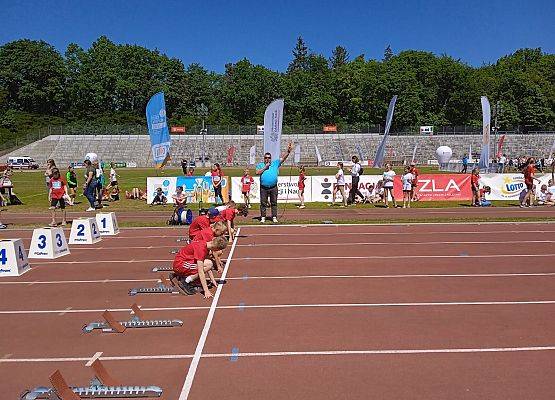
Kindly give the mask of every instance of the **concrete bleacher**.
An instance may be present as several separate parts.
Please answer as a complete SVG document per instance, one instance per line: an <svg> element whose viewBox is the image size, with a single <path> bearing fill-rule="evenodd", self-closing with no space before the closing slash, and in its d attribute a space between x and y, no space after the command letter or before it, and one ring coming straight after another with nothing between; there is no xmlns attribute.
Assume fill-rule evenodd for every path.
<svg viewBox="0 0 555 400"><path fill-rule="evenodd" d="M84 155L89 152L97 153L103 161L135 163L139 167L152 167L149 135L51 135L0 157L0 162L5 162L9 156L31 156L41 165L49 158L53 158L59 166L65 166L72 162L81 162ZM289 141L301 146L301 164L316 165L316 145L324 161L348 160L353 155L359 155L358 146L361 151L364 160L373 159L376 150L383 137L378 134L317 134L282 135L282 148L285 149ZM459 159L472 148L473 153L479 153L481 148L481 135L409 135L405 136L389 136L386 148L386 159L394 161L410 160L415 145L417 145L416 159L420 164L436 158L435 153L438 146L445 145L453 148L453 158ZM232 145L236 148L233 164L239 166L248 165L250 146L256 145L258 162L262 159L263 139L262 135L206 135L204 139L207 156L211 162L219 162L226 166L227 152ZM529 135L507 135L502 151L512 157L524 156L547 157L555 137L554 133ZM181 159L194 160L198 163L202 157L203 137L199 135L172 135L171 166L179 166ZM294 159L292 153L287 163L292 163Z"/></svg>

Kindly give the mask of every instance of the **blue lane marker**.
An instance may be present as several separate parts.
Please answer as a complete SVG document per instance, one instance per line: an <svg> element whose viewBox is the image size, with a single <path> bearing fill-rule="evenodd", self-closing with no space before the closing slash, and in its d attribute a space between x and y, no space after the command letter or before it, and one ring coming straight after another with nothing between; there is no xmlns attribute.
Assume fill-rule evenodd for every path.
<svg viewBox="0 0 555 400"><path fill-rule="evenodd" d="M239 311L244 311L245 307L245 303L244 302L240 302L242 303L239 303Z"/></svg>
<svg viewBox="0 0 555 400"><path fill-rule="evenodd" d="M243 277L242 276L243 281L249 280L248 279L248 274L245 273Z"/></svg>
<svg viewBox="0 0 555 400"><path fill-rule="evenodd" d="M462 252L461 254L460 252L460 256L466 256L470 255L466 252Z"/></svg>
<svg viewBox="0 0 555 400"><path fill-rule="evenodd" d="M238 361L239 353L239 349L237 347L233 347L231 353L230 361L233 362L234 362Z"/></svg>

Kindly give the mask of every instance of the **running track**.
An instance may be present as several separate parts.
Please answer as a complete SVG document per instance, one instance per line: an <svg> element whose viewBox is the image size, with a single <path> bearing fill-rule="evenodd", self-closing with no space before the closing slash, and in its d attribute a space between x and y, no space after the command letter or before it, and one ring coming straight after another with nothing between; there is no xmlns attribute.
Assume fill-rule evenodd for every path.
<svg viewBox="0 0 555 400"><path fill-rule="evenodd" d="M164 389L164 399L326 399L552 399L555 388L552 372L555 365L555 267L555 223L463 224L243 227L226 269L227 284L221 285L216 299L207 302L200 296L147 295L128 297L130 287L154 285L158 276L150 272L153 265L169 265L180 229L124 229L120 235L90 246L71 246L72 255L51 261L32 261L33 269L21 277L0 279L0 322L3 334L0 340L0 388L4 399L16 398L26 388L48 384L48 375L59 368L72 385L86 385L92 374L85 365L97 351L112 374L127 384L158 385ZM114 309L118 318L125 319L133 302L138 302L149 317L183 319L184 327L127 331L123 334L81 334L82 325L99 319L103 309ZM3 237L23 237L28 245L31 230L1 232Z"/></svg>

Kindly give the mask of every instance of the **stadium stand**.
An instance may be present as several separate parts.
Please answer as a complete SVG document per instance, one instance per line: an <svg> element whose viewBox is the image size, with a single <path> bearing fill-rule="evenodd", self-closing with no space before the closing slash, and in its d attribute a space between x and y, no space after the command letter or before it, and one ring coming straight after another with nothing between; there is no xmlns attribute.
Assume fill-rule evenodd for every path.
<svg viewBox="0 0 555 400"><path fill-rule="evenodd" d="M49 158L55 159L58 165L67 165L73 162L83 162L82 157L89 152L95 152L106 162L110 161L135 164L139 167L151 167L151 163L149 135L51 135L6 154L0 157L0 162L5 162L9 156L31 156L41 165ZM228 150L231 146L236 147L232 165L242 166L248 164L250 146L257 145L257 161L260 161L264 138L260 135L231 135L207 135L203 138L199 135L172 135L172 166L179 166L181 159L194 160L199 164L202 158L203 139L209 162L219 162L226 166ZM282 135L282 148L290 141L301 146L301 164L315 165L317 161L315 149L317 145L324 162L331 161L348 160L353 155L362 153L364 160L371 160L382 138L380 134L314 134ZM435 151L441 144L453 148L453 158L459 159L472 148L474 154L480 153L481 136L477 135L391 135L388 140L386 150L386 159L396 164L401 164L412 157L414 146L417 145L416 162L423 163L436 159ZM530 155L537 157L546 157L555 139L555 131L531 135L512 134L506 136L503 152L513 157ZM294 157L289 157L288 164L293 163Z"/></svg>

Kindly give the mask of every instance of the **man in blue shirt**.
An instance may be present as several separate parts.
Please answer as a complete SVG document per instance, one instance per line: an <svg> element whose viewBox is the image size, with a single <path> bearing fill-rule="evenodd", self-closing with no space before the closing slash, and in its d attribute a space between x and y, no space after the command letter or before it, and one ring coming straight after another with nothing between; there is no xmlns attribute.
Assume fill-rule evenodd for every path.
<svg viewBox="0 0 555 400"><path fill-rule="evenodd" d="M468 163L469 159L467 154L465 154L462 160L462 168L461 173L467 173Z"/></svg>
<svg viewBox="0 0 555 400"><path fill-rule="evenodd" d="M266 211L268 206L271 204L272 222L277 223L277 207L278 187L277 189L279 170L280 166L284 163L292 150L292 143L289 143L286 154L281 157L281 159L272 161L270 153L264 153L264 162L258 163L256 166L256 174L260 176L260 196L261 202L260 209L261 215L260 222L264 223L266 219Z"/></svg>

